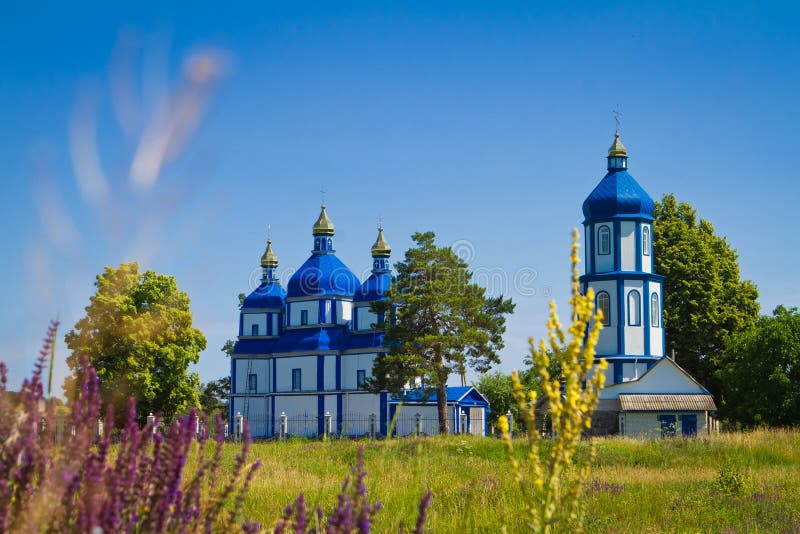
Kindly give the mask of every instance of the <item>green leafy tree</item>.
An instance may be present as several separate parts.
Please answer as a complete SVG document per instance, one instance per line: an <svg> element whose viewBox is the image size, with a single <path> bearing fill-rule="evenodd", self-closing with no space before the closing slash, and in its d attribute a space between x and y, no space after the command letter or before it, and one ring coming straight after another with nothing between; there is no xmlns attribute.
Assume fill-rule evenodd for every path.
<svg viewBox="0 0 800 534"><path fill-rule="evenodd" d="M221 414L224 420L227 420L229 403L231 381L229 376L227 376L201 385L199 391L199 402L202 413L209 415L217 413Z"/></svg>
<svg viewBox="0 0 800 534"><path fill-rule="evenodd" d="M472 282L472 276L467 263L456 255L450 247L437 247L434 232L416 233L411 237L417 245L406 252L404 260L396 264L397 276L386 295L386 300L375 303L372 308L383 317L392 312L385 339L390 351L377 356L369 386L374 390L388 389L393 392L400 392L404 385L418 377L437 394L437 407L440 433L450 432L446 403L446 385L450 374L459 372L466 364L479 372L487 372L499 359L498 352L503 346L502 334L505 330L505 315L513 312L514 303L502 297L487 297L485 289Z"/></svg>
<svg viewBox="0 0 800 534"><path fill-rule="evenodd" d="M178 289L175 278L148 270L140 274L138 263L122 263L118 268L107 267L96 279L97 290L86 310L86 314L66 336L66 343L73 353L66 359L73 375L66 380L65 389L68 396L74 396L76 376L80 376L84 355L97 371L102 401L113 404L117 422L123 421L127 411L128 397L135 398L140 416L160 412L167 421L193 407L199 406L198 392L199 380L197 373L187 371L190 364L197 363L200 351L206 348L206 338L193 326L188 294Z"/></svg>
<svg viewBox="0 0 800 534"><path fill-rule="evenodd" d="M711 223L698 217L695 209L687 203L677 201L674 195L669 194L656 203L653 240L655 272L665 276L663 309L667 351L675 349L677 362L714 393L719 395L721 386L714 377L717 367L716 358L722 351L726 337L732 333L746 329L755 323L759 311L757 287L749 280L741 280L737 253L724 237L717 236Z"/></svg>
<svg viewBox="0 0 800 534"><path fill-rule="evenodd" d="M727 341L726 348L719 360L721 364L716 376L726 385L719 410L724 418L748 427L760 425L787 426L800 424L800 314L797 309L778 306L771 316L761 316L755 324L743 331L732 334Z"/></svg>

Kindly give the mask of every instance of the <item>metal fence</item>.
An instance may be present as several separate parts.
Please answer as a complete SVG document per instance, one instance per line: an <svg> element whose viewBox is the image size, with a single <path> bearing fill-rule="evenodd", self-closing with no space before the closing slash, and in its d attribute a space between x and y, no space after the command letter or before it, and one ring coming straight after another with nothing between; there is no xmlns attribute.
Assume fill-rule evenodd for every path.
<svg viewBox="0 0 800 534"><path fill-rule="evenodd" d="M277 438L282 439L294 437L314 438L322 436L377 439L390 433L394 436L427 435L439 434L439 424L438 417L407 412L398 412L393 419L381 421L378 414L344 413L339 416L328 413L321 416L315 413L293 414L259 414L246 417L240 413L235 414L230 431L237 436L243 432L243 425L247 424L253 438ZM452 413L449 420L451 432L469 433L477 435L484 435L484 421L482 416L470 416L465 413L457 426Z"/></svg>

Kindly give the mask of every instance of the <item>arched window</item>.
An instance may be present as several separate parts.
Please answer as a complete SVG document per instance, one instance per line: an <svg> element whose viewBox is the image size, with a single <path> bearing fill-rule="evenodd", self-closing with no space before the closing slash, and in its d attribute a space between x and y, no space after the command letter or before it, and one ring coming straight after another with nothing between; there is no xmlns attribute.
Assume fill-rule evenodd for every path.
<svg viewBox="0 0 800 534"><path fill-rule="evenodd" d="M332 240L333 239L329 238L327 240L327 248L328 250L332 250Z"/></svg>
<svg viewBox="0 0 800 534"><path fill-rule="evenodd" d="M628 295L628 324L631 326L641 326L641 298L640 293L636 290L631 290Z"/></svg>
<svg viewBox="0 0 800 534"><path fill-rule="evenodd" d="M650 230L649 226L644 226L642 230L642 249L643 255L647 256L650 255Z"/></svg>
<svg viewBox="0 0 800 534"><path fill-rule="evenodd" d="M659 327L660 323L660 310L659 297L657 293L653 292L651 296L651 309L650 313L651 317L651 327Z"/></svg>
<svg viewBox="0 0 800 534"><path fill-rule="evenodd" d="M603 316L603 323L606 327L610 325L610 298L608 292L602 291L598 293L596 300L596 306L598 311L602 312Z"/></svg>
<svg viewBox="0 0 800 534"><path fill-rule="evenodd" d="M598 232L598 253L601 255L605 255L610 254L611 250L611 241L610 230L608 226L603 225L599 227Z"/></svg>

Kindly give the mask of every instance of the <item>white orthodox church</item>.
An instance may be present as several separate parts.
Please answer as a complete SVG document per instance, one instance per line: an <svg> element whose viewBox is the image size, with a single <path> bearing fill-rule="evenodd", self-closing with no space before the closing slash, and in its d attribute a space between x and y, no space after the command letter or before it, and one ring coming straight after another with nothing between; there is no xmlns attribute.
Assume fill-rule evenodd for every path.
<svg viewBox="0 0 800 534"><path fill-rule="evenodd" d="M324 205L312 230L314 250L304 264L293 274L285 290L276 276L278 259L269 240L261 262L263 274L260 286L246 297L241 307L238 337L231 359L231 388L230 421L243 417L249 424L254 437L271 437L280 434L312 436L327 433L358 436L369 433L387 435L390 420L395 419L397 435L437 432L436 399L413 389L400 398L392 398L387 392L373 393L364 389L376 356L384 351L382 319L370 310L372 303L384 296L392 281L389 261L391 250L380 227L372 249L372 273L363 283L334 254L334 227ZM605 383L593 421L593 433L644 436L694 435L713 431L716 408L711 394L666 355L663 322L663 277L653 272L653 222L654 202L627 171L627 152L617 133L608 155L608 172L583 204L585 237L585 273L580 279L584 292L592 287L605 320L597 348L597 357L609 361ZM472 387L447 387L448 412L452 431L485 435L488 401Z"/></svg>

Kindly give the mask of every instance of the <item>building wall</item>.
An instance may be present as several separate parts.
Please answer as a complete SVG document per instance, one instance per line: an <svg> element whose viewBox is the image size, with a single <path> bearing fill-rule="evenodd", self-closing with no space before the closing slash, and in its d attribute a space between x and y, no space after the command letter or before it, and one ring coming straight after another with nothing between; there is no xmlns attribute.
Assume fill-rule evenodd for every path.
<svg viewBox="0 0 800 534"><path fill-rule="evenodd" d="M653 292L659 296L659 318L657 327L652 327L650 321L646 327L650 329L650 355L664 356L664 349L663 314L662 312L663 308L661 284L657 282L648 282L648 288L647 305L649 311L651 303L650 299Z"/></svg>
<svg viewBox="0 0 800 534"><path fill-rule="evenodd" d="M257 324L258 326L258 335L263 336L267 335L267 313L242 313L242 336L252 336L252 325Z"/></svg>
<svg viewBox="0 0 800 534"><path fill-rule="evenodd" d="M641 243L643 229L648 227L650 235L650 255L642 255L642 266L641 271L648 273L652 273L653 247L653 240L652 225L645 223L641 223L638 238Z"/></svg>
<svg viewBox="0 0 800 534"><path fill-rule="evenodd" d="M346 354L341 356L341 388L344 390L353 390L357 389L357 370L364 370L368 379L371 375L374 362L377 355L376 353L369 353L365 354Z"/></svg>
<svg viewBox="0 0 800 534"><path fill-rule="evenodd" d="M645 354L644 347L644 315L642 307L646 299L643 295L643 282L640 280L626 280L624 284L625 297L623 301L625 307L621 318L624 322L625 348L625 354L640 355ZM631 326L631 321L635 316L631 317L630 296L633 291L638 291L639 300L638 326Z"/></svg>
<svg viewBox="0 0 800 534"><path fill-rule="evenodd" d="M296 301L289 303L290 315L288 319L289 321L289 326L297 326L301 325L301 312L304 310L308 312L308 325L319 323L319 300L309 300L307 301Z"/></svg>
<svg viewBox="0 0 800 534"><path fill-rule="evenodd" d="M661 423L657 417L665 414L654 412L628 412L624 414L624 436L651 439L658 439L662 438ZM705 435L707 432L707 419L706 412L693 412L677 413L671 412L666 415L676 415L676 437L682 436L682 430L681 417L684 415L695 415L697 419L697 435Z"/></svg>
<svg viewBox="0 0 800 534"><path fill-rule="evenodd" d="M252 359L252 364L250 372L256 374L256 389L255 393L264 394L272 391L271 370L272 360L264 358L234 358L235 379L234 380L235 384L233 393L238 394L248 393L248 362Z"/></svg>
<svg viewBox="0 0 800 534"><path fill-rule="evenodd" d="M618 304L615 281L607 281L593 281L589 283L589 287L593 288L596 295L602 291L608 293L610 302L609 309L609 318L610 324L601 330L599 335L598 342L596 349L597 354L604 355L614 355L618 353L617 327L619 323Z"/></svg>
<svg viewBox="0 0 800 534"><path fill-rule="evenodd" d="M372 330L372 325L377 323L377 314L370 311L370 306L359 306L358 309L358 318L356 326L356 330Z"/></svg>
<svg viewBox="0 0 800 534"><path fill-rule="evenodd" d="M598 273L607 272L614 270L614 264L615 250L617 245L614 233L614 226L612 222L605 222L591 225L593 233L594 245L594 253L595 267L594 272ZM600 254L599 231L602 226L608 226L610 233L610 254Z"/></svg>
<svg viewBox="0 0 800 534"><path fill-rule="evenodd" d="M352 320L352 302L343 300L336 300L337 314L337 324L345 324Z"/></svg>
<svg viewBox="0 0 800 534"><path fill-rule="evenodd" d="M300 391L314 391L318 390L317 378L317 356L304 356L300 357L285 357L275 358L276 374L276 392L292 392L292 370L298 367L301 371L301 387Z"/></svg>
<svg viewBox="0 0 800 534"><path fill-rule="evenodd" d="M621 266L621 270L626 271L636 271L636 245L637 235L636 228L637 224L633 221L621 221L620 226Z"/></svg>

